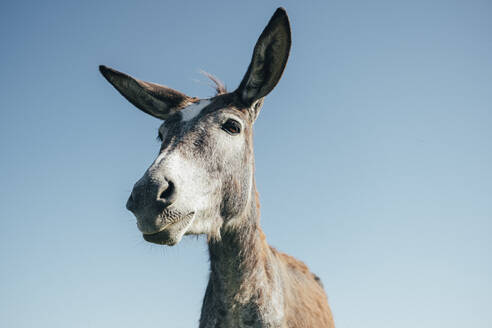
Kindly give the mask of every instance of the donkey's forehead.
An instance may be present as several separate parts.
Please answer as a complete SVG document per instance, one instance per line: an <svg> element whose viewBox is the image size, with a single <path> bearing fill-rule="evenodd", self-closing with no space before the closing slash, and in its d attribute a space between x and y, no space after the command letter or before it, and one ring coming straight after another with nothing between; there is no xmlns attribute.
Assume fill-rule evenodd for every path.
<svg viewBox="0 0 492 328"><path fill-rule="evenodd" d="M198 116L202 111L202 110L212 103L210 99L202 99L198 101L193 103L192 103L184 108L180 111L181 115L181 121L186 122L191 120Z"/></svg>
<svg viewBox="0 0 492 328"><path fill-rule="evenodd" d="M175 119L171 120L175 122L187 123L198 117L209 113L227 111L236 115L240 118L244 120L248 120L248 112L246 108L242 108L242 106L238 106L234 99L233 95L229 94L226 94L207 99L202 99L194 101L190 103L176 114Z"/></svg>

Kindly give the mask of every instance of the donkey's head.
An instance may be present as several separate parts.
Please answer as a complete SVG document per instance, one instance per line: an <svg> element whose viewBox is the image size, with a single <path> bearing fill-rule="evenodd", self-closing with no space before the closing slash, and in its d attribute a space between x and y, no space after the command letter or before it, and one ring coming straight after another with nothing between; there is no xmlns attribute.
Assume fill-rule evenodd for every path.
<svg viewBox="0 0 492 328"><path fill-rule="evenodd" d="M164 86L139 80L104 66L100 66L101 73L127 100L146 113L163 120L158 133L159 138L162 142L159 154L140 180L135 184L126 206L137 217L137 224L145 240L160 244L174 245L186 234L208 234L210 238L217 237L222 226L242 217L251 201L254 163L252 140L252 126L262 106L263 99L279 81L287 61L291 43L290 27L285 10L279 7L257 41L251 63L240 85L234 92L228 93L221 88L215 97L208 99L193 98Z"/></svg>

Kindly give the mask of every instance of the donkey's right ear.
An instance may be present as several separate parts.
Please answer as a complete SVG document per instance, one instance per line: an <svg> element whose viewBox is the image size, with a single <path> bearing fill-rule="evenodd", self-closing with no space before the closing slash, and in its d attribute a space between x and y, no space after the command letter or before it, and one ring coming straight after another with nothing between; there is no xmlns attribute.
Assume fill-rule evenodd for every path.
<svg viewBox="0 0 492 328"><path fill-rule="evenodd" d="M130 76L102 65L98 67L103 76L129 101L138 108L148 114L161 119L166 119L187 105L195 99L189 97L177 91L164 86L153 83L141 81Z"/></svg>
<svg viewBox="0 0 492 328"><path fill-rule="evenodd" d="M251 62L245 75L241 83L235 92L239 95L244 104L251 106L254 102L267 95L273 89L280 79L286 65L290 50L291 44L291 33L290 26L287 14L284 8L278 8L261 34L255 46Z"/></svg>

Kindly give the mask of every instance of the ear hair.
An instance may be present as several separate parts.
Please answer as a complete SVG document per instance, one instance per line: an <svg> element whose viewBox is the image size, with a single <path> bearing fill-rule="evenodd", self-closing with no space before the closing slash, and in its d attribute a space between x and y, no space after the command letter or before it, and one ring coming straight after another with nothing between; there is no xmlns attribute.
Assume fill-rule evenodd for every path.
<svg viewBox="0 0 492 328"><path fill-rule="evenodd" d="M264 98L260 98L254 102L250 108L252 112L253 118L253 122L256 120L260 112L264 102Z"/></svg>

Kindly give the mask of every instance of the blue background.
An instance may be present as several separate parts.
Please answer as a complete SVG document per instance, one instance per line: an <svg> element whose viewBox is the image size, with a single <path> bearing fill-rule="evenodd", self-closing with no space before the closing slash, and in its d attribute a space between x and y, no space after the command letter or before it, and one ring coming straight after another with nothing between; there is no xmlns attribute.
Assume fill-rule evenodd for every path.
<svg viewBox="0 0 492 328"><path fill-rule="evenodd" d="M159 145L155 140L159 121L136 110L101 77L96 67L102 63L145 80L166 84L193 96L206 97L214 95L205 78L197 73L202 69L219 76L232 90L237 86L248 66L254 44L276 7L285 5L291 20L293 37L291 56L281 83L268 97L255 127L256 176L262 203L262 224L270 244L306 262L322 278L339 328L358 327L491 327L492 289L492 37L492 4L488 1L255 1L5 1L0 4L1 67L0 82L0 327L196 327L208 275L207 247L204 238L186 237L177 247L161 247L144 242L124 205L132 187L157 154Z"/></svg>

